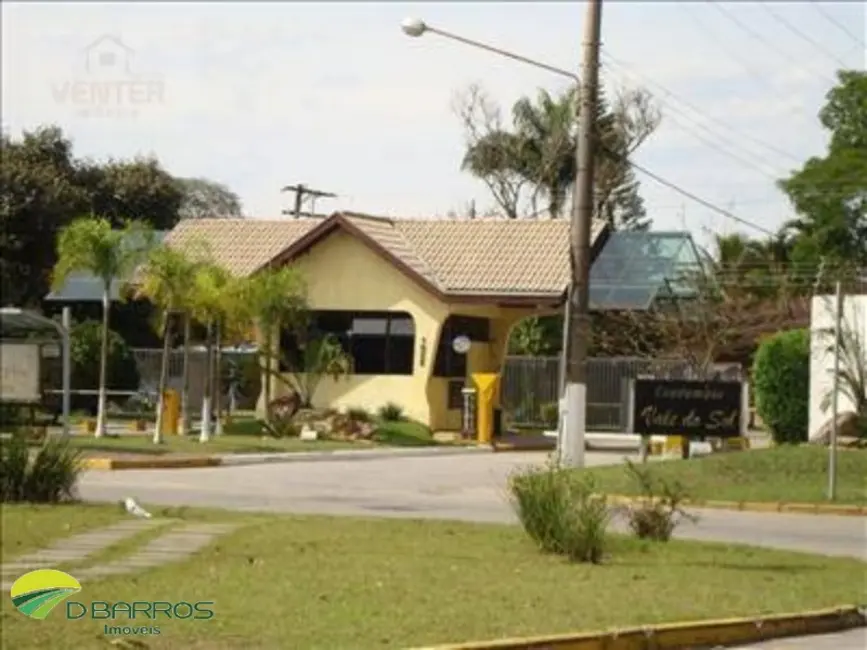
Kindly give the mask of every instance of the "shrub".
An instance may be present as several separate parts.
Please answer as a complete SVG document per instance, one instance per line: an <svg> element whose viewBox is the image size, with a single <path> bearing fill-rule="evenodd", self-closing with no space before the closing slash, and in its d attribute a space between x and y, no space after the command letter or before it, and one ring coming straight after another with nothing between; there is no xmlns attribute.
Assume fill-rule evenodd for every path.
<svg viewBox="0 0 867 650"><path fill-rule="evenodd" d="M397 422L405 419L403 407L393 402L389 402L379 408L378 415L381 420L388 422Z"/></svg>
<svg viewBox="0 0 867 650"><path fill-rule="evenodd" d="M630 528L638 538L666 542L670 540L674 531L683 520L697 521L697 517L685 511L681 506L687 498L687 492L683 485L676 481L670 483L666 480L654 477L650 469L639 467L627 459L626 464L628 470L637 483L645 502L627 507L627 516Z"/></svg>
<svg viewBox="0 0 867 650"><path fill-rule="evenodd" d="M0 443L0 501L5 503L22 501L38 503L55 503L74 499L77 480L83 468L81 461L81 452L70 446L66 439L48 438L32 458L25 436L13 435L11 439Z"/></svg>
<svg viewBox="0 0 867 650"><path fill-rule="evenodd" d="M352 407L347 409L346 416L352 421L362 423L367 423L372 421L371 414L367 410L362 407Z"/></svg>
<svg viewBox="0 0 867 650"><path fill-rule="evenodd" d="M262 429L274 438L297 437L300 433L300 427L292 421L299 409L299 398L294 392L289 394L279 397L271 401L269 405L269 418L262 421Z"/></svg>
<svg viewBox="0 0 867 650"><path fill-rule="evenodd" d="M87 389L94 390L99 387L99 378L102 324L94 319L75 324L70 330L70 349L72 390ZM140 375L132 352L122 337L115 331L109 329L106 388L117 390L138 391L140 382ZM88 410L92 415L96 414L98 397L94 395L72 395L72 410Z"/></svg>
<svg viewBox="0 0 867 650"><path fill-rule="evenodd" d="M534 467L518 471L510 477L509 485L513 506L525 532L543 552L562 555L573 561L593 563L601 562L607 543L607 531L610 521L610 512L605 499L594 494L592 482L583 480L575 472L559 467L555 462L543 467Z"/></svg>
<svg viewBox="0 0 867 650"><path fill-rule="evenodd" d="M549 428L556 428L559 423L559 406L557 402L549 402L541 405L540 410L540 417L542 422Z"/></svg>
<svg viewBox="0 0 867 650"><path fill-rule="evenodd" d="M779 333L766 339L760 345L756 353L752 371L752 382L755 392L757 410L776 443L797 443L806 442L808 438L808 420L810 348L809 331L802 329Z"/></svg>

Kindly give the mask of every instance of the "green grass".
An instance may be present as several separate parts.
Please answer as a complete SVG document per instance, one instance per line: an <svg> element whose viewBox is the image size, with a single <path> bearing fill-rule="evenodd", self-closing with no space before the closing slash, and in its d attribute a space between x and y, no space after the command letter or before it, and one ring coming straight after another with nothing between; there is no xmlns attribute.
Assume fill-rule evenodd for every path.
<svg viewBox="0 0 867 650"><path fill-rule="evenodd" d="M91 529L110 525L127 516L118 506L88 505L25 505L3 504L0 531L2 561L6 562L12 558L49 545L53 540L85 532Z"/></svg>
<svg viewBox="0 0 867 650"><path fill-rule="evenodd" d="M196 434L189 436L165 435L163 445L153 445L151 434L125 434L115 437L96 438L91 435L77 434L71 438L72 444L91 455L102 453L128 453L154 455L179 454L214 454L322 451L345 449L368 449L375 446L428 446L437 444L433 439L429 428L415 421L383 422L378 425L371 441L318 440L314 441L303 441L297 438L286 438L278 439L261 435L261 425L255 419L245 418L236 420L226 425L224 435L212 438L208 443L200 443Z"/></svg>
<svg viewBox="0 0 867 650"><path fill-rule="evenodd" d="M225 435L212 438L208 443L199 443L197 436L182 436L166 435L163 444L154 445L150 434L141 435L125 434L121 436L96 438L91 435L76 435L71 438L71 444L94 456L98 453L128 453L152 455L181 454L186 455L315 451L355 448L362 445L349 442L321 440L313 441L302 441L296 438L278 439L247 435Z"/></svg>
<svg viewBox="0 0 867 650"><path fill-rule="evenodd" d="M828 478L828 450L822 447L808 446L783 446L774 448L717 454L693 460L666 460L649 464L653 476L672 481L680 481L687 489L690 498L705 500L749 501L768 502L773 501L813 503L825 501ZM867 505L867 450L840 450L838 454L837 502ZM623 465L588 469L581 472L593 477L598 490L605 493L631 495L638 494L638 485Z"/></svg>
<svg viewBox="0 0 867 650"><path fill-rule="evenodd" d="M425 521L244 515L245 527L221 539L190 561L127 576L86 583L76 601L215 600L216 617L208 621L119 621L115 624L160 625L161 635L141 639L150 648L242 649L299 648L345 649L394 648L471 640L628 626L670 621L794 611L865 601L867 565L858 561L744 547L682 542L656 545L614 536L611 558L602 566L572 565L535 551L518 527ZM49 647L56 650L110 647L101 620L66 621L60 609L38 623L21 616L4 597L0 610L5 647ZM28 506L3 508L3 527L34 538L38 522ZM105 516L104 508L58 507L54 530L63 520ZM220 513L173 512L169 516L220 518Z"/></svg>

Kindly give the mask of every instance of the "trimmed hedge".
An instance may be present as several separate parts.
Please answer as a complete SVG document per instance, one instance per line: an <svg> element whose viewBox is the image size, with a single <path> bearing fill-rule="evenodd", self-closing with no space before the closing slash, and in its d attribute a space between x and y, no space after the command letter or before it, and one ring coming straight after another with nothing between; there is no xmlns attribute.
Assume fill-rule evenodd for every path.
<svg viewBox="0 0 867 650"><path fill-rule="evenodd" d="M752 373L752 383L755 393L756 408L763 421L770 431L775 443L800 443L808 441L809 398L810 334L805 328L778 333L766 339L760 344L755 356Z"/></svg>

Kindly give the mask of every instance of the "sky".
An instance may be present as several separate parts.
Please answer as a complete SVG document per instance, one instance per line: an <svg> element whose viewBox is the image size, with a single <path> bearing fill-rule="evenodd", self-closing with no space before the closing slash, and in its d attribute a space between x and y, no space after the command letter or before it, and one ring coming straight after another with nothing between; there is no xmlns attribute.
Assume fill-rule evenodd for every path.
<svg viewBox="0 0 867 650"><path fill-rule="evenodd" d="M172 175L206 177L226 184L240 196L247 216L278 219L293 199L280 188L300 183L338 195L316 203L317 213L344 210L399 217L431 217L462 211L472 199L480 212L495 204L483 185L459 168L466 140L453 100L471 84L479 84L506 112L519 96L566 89L569 79L430 34L412 40L399 29L403 18L418 17L430 25L569 70L579 71L585 7L584 2L318 3L66 3L2 3L2 123L13 135L49 122L59 124L74 143L75 155L100 159L155 155ZM607 88L642 87L653 94L663 115L660 127L634 156L635 162L703 200L769 230L792 217L789 204L774 184L811 156L823 154L827 138L816 117L839 67L865 69L867 30L864 2L662 3L610 0L603 8L603 79ZM739 231L760 234L639 173L647 209L656 230L689 230L703 243L714 234Z"/></svg>

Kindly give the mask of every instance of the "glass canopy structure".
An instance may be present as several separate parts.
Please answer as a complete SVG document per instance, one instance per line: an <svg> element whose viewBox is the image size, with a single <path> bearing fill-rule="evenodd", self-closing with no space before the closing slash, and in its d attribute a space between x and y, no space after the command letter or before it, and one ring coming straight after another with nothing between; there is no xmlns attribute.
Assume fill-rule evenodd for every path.
<svg viewBox="0 0 867 650"><path fill-rule="evenodd" d="M688 232L619 231L611 233L592 265L590 276L590 308L595 311L610 310L647 310L677 300L695 297L697 290L696 277L707 277L706 262Z"/></svg>

